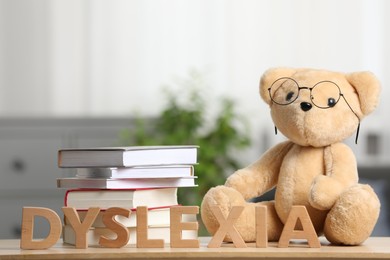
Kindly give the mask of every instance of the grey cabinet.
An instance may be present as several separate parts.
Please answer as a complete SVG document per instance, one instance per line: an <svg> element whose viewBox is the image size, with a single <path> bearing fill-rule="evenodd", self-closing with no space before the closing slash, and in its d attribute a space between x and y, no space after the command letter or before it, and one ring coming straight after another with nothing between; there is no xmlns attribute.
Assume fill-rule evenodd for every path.
<svg viewBox="0 0 390 260"><path fill-rule="evenodd" d="M127 118L65 118L61 119L55 118L6 118L0 120L0 220L0 239L18 238L20 234L22 211L23 206L45 207L53 209L62 217L61 208L63 204L65 191L56 187L56 179L61 176L69 176L73 174L72 170L57 168L57 153L60 148L94 146L108 146L119 145L119 134L122 129L131 127L131 120ZM45 237L48 231L48 225L45 220L37 218L34 231L34 237Z"/></svg>

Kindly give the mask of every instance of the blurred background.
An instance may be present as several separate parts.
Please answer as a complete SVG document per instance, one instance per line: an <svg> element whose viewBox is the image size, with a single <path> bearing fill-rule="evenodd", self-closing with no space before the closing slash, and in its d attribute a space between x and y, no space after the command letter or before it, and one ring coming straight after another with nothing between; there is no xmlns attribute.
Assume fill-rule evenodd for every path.
<svg viewBox="0 0 390 260"><path fill-rule="evenodd" d="M40 206L52 208L59 212L63 202L63 191L56 189L55 178L73 173L57 168L57 150L64 147L102 146L157 142L169 142L164 140L201 142L206 148L203 153L219 146L209 158L221 154L227 157L226 169L216 169L221 176L213 178L220 182L237 167L242 167L255 160L267 149L284 138L280 135L275 136L268 108L258 95L258 79L267 68L280 66L309 67L346 72L366 70L374 72L382 83L381 103L376 111L363 120L358 145L348 140L358 159L361 181L371 184L379 195L382 203L382 212L373 236L390 236L390 221L388 214L390 151L389 119L385 111L389 111L390 53L390 2L385 0L246 0L0 0L0 208L0 238L15 238L20 236L20 223L23 206ZM170 134L181 127L190 135L184 140ZM153 133L159 132L160 124L173 125L173 130L165 129L165 135L156 137ZM38 236L44 236L47 225L40 223ZM166 117L167 112L179 111L180 122L176 117ZM161 123L145 131L148 120ZM216 146L204 138L219 136ZM201 197L203 192L194 190Z"/></svg>

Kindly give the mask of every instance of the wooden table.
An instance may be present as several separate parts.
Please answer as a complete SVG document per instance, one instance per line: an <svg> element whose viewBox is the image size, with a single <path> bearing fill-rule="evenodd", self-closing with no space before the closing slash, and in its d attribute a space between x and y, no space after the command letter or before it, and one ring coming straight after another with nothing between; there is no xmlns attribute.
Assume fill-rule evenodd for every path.
<svg viewBox="0 0 390 260"><path fill-rule="evenodd" d="M349 247L331 246L325 239L321 238L321 248L308 248L306 243L292 243L289 248L277 248L277 243L269 243L268 248L256 248L254 244L248 244L248 248L236 248L231 244L224 244L219 248L208 249L207 245L210 238L200 238L201 245L200 248L172 249L167 244L165 248L159 249L138 249L134 247L123 247L119 249L99 248L76 249L72 246L64 244L60 241L54 246L46 250L21 250L19 247L20 240L0 240L0 259L43 259L41 260L53 259L156 259L204 259L307 259L390 259L390 237L371 237L363 245L359 246Z"/></svg>

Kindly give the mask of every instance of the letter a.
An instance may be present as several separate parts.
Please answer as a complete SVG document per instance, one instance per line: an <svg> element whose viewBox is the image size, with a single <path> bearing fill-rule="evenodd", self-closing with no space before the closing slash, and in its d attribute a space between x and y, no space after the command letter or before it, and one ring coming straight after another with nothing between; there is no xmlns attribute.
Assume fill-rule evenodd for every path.
<svg viewBox="0 0 390 260"><path fill-rule="evenodd" d="M22 214L22 227L20 246L21 249L46 249L52 246L60 239L61 233L62 224L60 218L55 211L47 208L33 207L23 207ZM48 235L45 239L41 240L33 240L34 220L34 216L40 216L45 218L49 223L50 227L50 231Z"/></svg>
<svg viewBox="0 0 390 260"><path fill-rule="evenodd" d="M234 226L234 224L237 220L241 214L244 209L244 206L233 206L227 218L225 219L220 208L216 205L211 206L211 210L216 218L220 225L219 228L210 241L207 248L215 248L220 247L226 234L229 234L235 246L235 247L244 248L247 246L237 230Z"/></svg>
<svg viewBox="0 0 390 260"><path fill-rule="evenodd" d="M289 246L290 239L307 239L310 248L320 248L321 246L318 237L308 214L307 210L305 206L293 206L290 212L282 232L278 245L279 248L285 248ZM299 219L302 225L303 230L294 230L298 219Z"/></svg>

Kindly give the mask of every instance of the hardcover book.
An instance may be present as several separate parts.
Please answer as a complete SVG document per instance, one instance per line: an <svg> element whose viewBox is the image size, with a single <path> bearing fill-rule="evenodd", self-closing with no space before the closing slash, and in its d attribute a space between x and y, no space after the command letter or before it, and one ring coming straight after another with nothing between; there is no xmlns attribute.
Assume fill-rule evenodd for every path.
<svg viewBox="0 0 390 260"><path fill-rule="evenodd" d="M158 178L181 177L189 177L194 175L194 169L192 165L178 165L176 166L152 166L148 167L144 166L140 167L130 167L108 168L98 168L94 167L86 168L77 168L76 176L80 178Z"/></svg>
<svg viewBox="0 0 390 260"><path fill-rule="evenodd" d="M76 168L89 167L125 167L150 165L169 165L186 164L191 165L197 163L197 146L185 146L180 145L176 146L141 146L119 147L86 148L68 149L62 149L58 151L58 167L72 167Z"/></svg>
<svg viewBox="0 0 390 260"><path fill-rule="evenodd" d="M88 246L99 246L99 241L101 235L107 238L112 240L116 239L116 234L109 229L105 228L91 228L87 233ZM149 226L147 231L149 239L164 239L164 243L170 243L170 226ZM63 242L68 244L75 245L75 234L73 228L69 225L65 225L63 229ZM182 235L182 239L197 239L198 235L196 230L183 230ZM130 234L130 238L127 245L136 245L136 227L129 227L128 229Z"/></svg>
<svg viewBox="0 0 390 260"><path fill-rule="evenodd" d="M77 210L82 209L87 209L91 207L99 207L102 209L106 209L112 207L121 207L129 209L135 208L139 206L145 206L152 208L176 205L178 204L177 195L177 188L163 188L159 189L140 189L136 190L120 189L107 190L97 189L72 189L67 191L65 195L65 206L69 207L73 207Z"/></svg>
<svg viewBox="0 0 390 260"><path fill-rule="evenodd" d="M148 208L147 216L148 220L148 225L153 226L170 226L170 206L165 207L155 208ZM120 215L114 216L115 220L121 224L126 227L136 227L136 209L131 209L131 213L128 218ZM102 218L106 210L101 210L92 225L92 227L105 227ZM87 210L77 210L78 216L79 214L80 221L84 221L85 217L87 213ZM194 216L192 215L184 214L183 217L183 221L196 221L196 216L195 219L190 217ZM69 224L67 219L65 216L64 221L65 225Z"/></svg>
<svg viewBox="0 0 390 260"><path fill-rule="evenodd" d="M196 187L195 181L196 175L191 177L179 178L154 178L132 179L117 179L95 178L61 178L57 179L57 188L83 188L106 189L133 189L156 188L179 187Z"/></svg>

